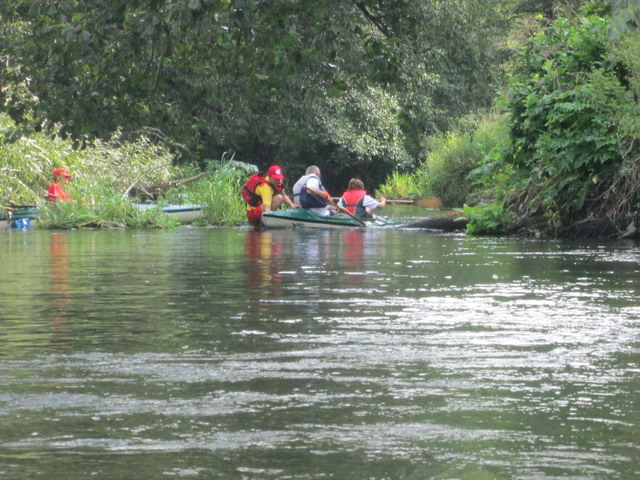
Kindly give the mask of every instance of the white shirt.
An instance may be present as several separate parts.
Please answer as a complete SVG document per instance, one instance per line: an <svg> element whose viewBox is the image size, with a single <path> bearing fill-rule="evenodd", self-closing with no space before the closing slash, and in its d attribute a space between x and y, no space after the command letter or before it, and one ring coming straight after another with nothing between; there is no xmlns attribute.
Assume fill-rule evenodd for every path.
<svg viewBox="0 0 640 480"><path fill-rule="evenodd" d="M299 203L299 196L302 189L306 184L308 179L311 177L311 173L310 175L305 175L300 178L294 185L292 190L293 194L293 200L295 203Z"/></svg>
<svg viewBox="0 0 640 480"><path fill-rule="evenodd" d="M304 186L314 188L319 190L323 190L320 187L320 182L318 177L314 175L313 176L309 175ZM330 211L327 207L322 207L320 208L309 208L308 210L313 213L320 216L328 216L332 213Z"/></svg>

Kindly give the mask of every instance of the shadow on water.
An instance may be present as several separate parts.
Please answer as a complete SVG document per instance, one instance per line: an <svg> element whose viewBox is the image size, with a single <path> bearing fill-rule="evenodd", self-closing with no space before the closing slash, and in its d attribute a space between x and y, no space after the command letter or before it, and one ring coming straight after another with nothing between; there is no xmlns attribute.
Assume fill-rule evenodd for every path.
<svg viewBox="0 0 640 480"><path fill-rule="evenodd" d="M168 232L95 231L49 232L12 232L0 236L0 245L5 253L0 340L0 478L299 478L458 478L462 479L527 478L636 478L640 454L635 438L640 418L638 291L640 250L635 243L610 244L470 237L391 229L313 232L288 230L258 232L247 228L182 229Z"/></svg>

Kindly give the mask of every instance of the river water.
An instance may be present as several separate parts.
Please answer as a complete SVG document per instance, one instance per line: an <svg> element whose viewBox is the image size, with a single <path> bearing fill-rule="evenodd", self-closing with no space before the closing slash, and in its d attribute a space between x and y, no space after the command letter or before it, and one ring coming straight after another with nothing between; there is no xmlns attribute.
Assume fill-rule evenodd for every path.
<svg viewBox="0 0 640 480"><path fill-rule="evenodd" d="M256 231L246 228L186 228L170 231L0 231L3 275L0 284L0 479L192 479L627 479L640 478L640 315L640 246L635 243L573 242L504 238L477 238L416 230L382 229L342 232Z"/></svg>

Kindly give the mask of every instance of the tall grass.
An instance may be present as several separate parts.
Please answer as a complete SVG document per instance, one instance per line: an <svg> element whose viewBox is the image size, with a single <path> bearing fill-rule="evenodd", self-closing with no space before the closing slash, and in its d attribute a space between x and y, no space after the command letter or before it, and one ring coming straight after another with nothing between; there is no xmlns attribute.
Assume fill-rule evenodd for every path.
<svg viewBox="0 0 640 480"><path fill-rule="evenodd" d="M190 203L202 205L204 209L204 215L198 220L198 224L229 225L238 225L246 222L245 213L246 205L241 196L241 189L249 175L257 170L255 166L233 160L225 161L224 156L221 162L210 162L207 170L209 175L198 181L172 190L163 196L161 201L167 203Z"/></svg>
<svg viewBox="0 0 640 480"><path fill-rule="evenodd" d="M413 199L420 196L424 196L417 177L408 173L403 173L395 171L385 179L387 180L375 192L376 197L381 197L397 199Z"/></svg>
<svg viewBox="0 0 640 480"><path fill-rule="evenodd" d="M51 203L47 203L41 207L35 225L40 228L70 229L75 228L169 228L179 226L179 221L176 217L162 212L159 208L141 211L127 200L123 198L119 191L108 187L101 187L90 191L85 188L72 186L66 189L73 199L78 197L79 201L67 201Z"/></svg>
<svg viewBox="0 0 640 480"><path fill-rule="evenodd" d="M36 225L42 228L80 228L87 227L110 228L171 227L178 223L173 216L162 213L159 208L139 212L124 195L133 184L160 185L172 180L191 176L199 171L196 166L177 167L172 164L174 157L168 150L144 137L129 142L117 135L108 142L97 141L83 150L74 149L71 142L38 134L23 135L6 116L0 115L0 205L41 205L41 210ZM228 225L243 223L245 206L240 196L240 190L245 179L255 167L223 157L222 161L210 163L208 176L201 181L173 189L158 203L195 203L205 205L203 223ZM52 180L51 172L58 166L65 166L74 176L64 189L77 201L48 204L43 199Z"/></svg>
<svg viewBox="0 0 640 480"><path fill-rule="evenodd" d="M132 142L124 139L117 135L108 142L97 141L83 150L74 149L70 141L50 137L43 134L31 133L27 136L19 131L7 116L0 114L0 157L3 161L0 165L0 205L30 205L43 203L47 189L52 180L51 173L56 167L65 166L73 175L72 184L78 186L87 191L96 191L105 187L110 188L122 194L137 180L149 184L160 184L177 176L180 169L172 165L173 156L169 151L144 136Z"/></svg>

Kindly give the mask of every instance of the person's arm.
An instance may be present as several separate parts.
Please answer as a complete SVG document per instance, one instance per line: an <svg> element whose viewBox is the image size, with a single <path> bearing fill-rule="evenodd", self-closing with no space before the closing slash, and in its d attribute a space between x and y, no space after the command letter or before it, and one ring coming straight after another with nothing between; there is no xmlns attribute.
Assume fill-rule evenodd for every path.
<svg viewBox="0 0 640 480"><path fill-rule="evenodd" d="M386 199L384 197L379 200L374 199L374 198L369 195L366 195L363 200L363 206L372 210L373 210L384 207L386 203Z"/></svg>
<svg viewBox="0 0 640 480"><path fill-rule="evenodd" d="M289 207L294 208L300 208L300 205L297 204L292 201L284 192L282 192L284 201Z"/></svg>
<svg viewBox="0 0 640 480"><path fill-rule="evenodd" d="M307 191L318 197L323 199L328 200L330 196L328 192L319 189L314 187L307 186Z"/></svg>
<svg viewBox="0 0 640 480"><path fill-rule="evenodd" d="M260 196L262 200L260 207L263 212L267 212L271 211L271 205L273 196L273 192L270 186L264 184L260 184L255 190L256 194Z"/></svg>
<svg viewBox="0 0 640 480"><path fill-rule="evenodd" d="M307 180L305 187L308 192L319 198L323 199L328 200L330 196L328 192L320 189L319 179L312 177Z"/></svg>

